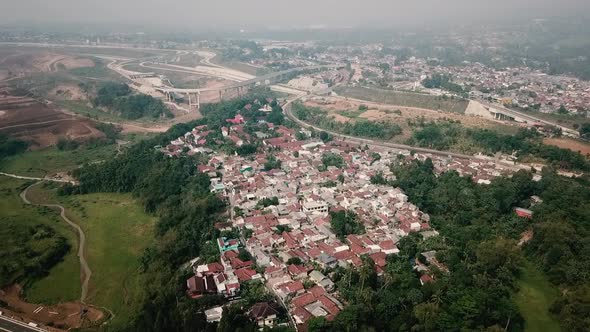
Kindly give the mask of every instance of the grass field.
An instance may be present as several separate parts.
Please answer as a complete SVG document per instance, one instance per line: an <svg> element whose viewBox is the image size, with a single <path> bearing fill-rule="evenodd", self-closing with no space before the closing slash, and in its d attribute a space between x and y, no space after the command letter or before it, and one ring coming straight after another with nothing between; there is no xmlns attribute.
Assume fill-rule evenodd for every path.
<svg viewBox="0 0 590 332"><path fill-rule="evenodd" d="M128 194L95 194L60 197L55 194L56 185L52 185L45 188L37 187L31 192L31 196L39 200L58 202L66 208L68 217L80 225L86 235L87 241L87 259L92 271L87 302L100 307L106 307L114 313L115 317L109 325L113 328L120 327L127 323L140 304L143 294L141 286L143 277L138 270L141 256L145 248L153 242L153 229L156 219L144 213L140 205ZM61 272L58 265L49 277L46 285L44 280L33 286L40 288L48 285L51 278L58 280ZM49 299L53 292L49 291L44 294Z"/></svg>
<svg viewBox="0 0 590 332"><path fill-rule="evenodd" d="M18 195L28 185L26 181L0 176L0 252L4 252L4 249L12 251L27 247L43 251L48 239L39 240L32 237L28 240L18 243L14 243L16 233L31 228L35 228L44 225L51 227L57 235L65 237L72 249L66 255L63 260L50 270L49 276L39 280L29 280L25 277L21 281L25 286L31 286L26 288L25 296L29 301L53 303L63 301L77 300L80 296L79 262L76 254L77 238L71 229L59 216L57 212L46 208L33 206L24 204ZM13 264L22 264L17 252L10 255ZM9 257L2 257L3 261Z"/></svg>
<svg viewBox="0 0 590 332"><path fill-rule="evenodd" d="M467 106L468 102L464 100L438 97L424 94L399 92L388 90L372 88L354 87L340 87L335 89L338 95L359 99L375 102L400 106L424 108L434 110L441 110L449 112L464 113Z"/></svg>
<svg viewBox="0 0 590 332"><path fill-rule="evenodd" d="M85 147L81 147L73 151L61 151L54 147L44 149L35 151L29 151L24 154L8 157L0 161L0 171L14 174L27 176L40 177L60 171L69 171L74 169L85 163L98 161L114 157L116 153L116 144L90 149Z"/></svg>
<svg viewBox="0 0 590 332"><path fill-rule="evenodd" d="M549 282L532 262L526 262L519 281L520 291L516 294L514 299L520 310L525 320L525 331L530 332L542 331L547 332L562 331L558 322L549 315L549 307L558 295L558 290L553 286Z"/></svg>

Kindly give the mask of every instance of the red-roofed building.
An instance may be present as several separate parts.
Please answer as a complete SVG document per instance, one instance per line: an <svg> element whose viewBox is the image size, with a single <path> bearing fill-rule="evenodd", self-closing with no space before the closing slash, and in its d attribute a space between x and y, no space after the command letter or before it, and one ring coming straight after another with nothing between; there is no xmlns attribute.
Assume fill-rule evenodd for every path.
<svg viewBox="0 0 590 332"><path fill-rule="evenodd" d="M386 266L386 254L383 252L377 252L370 255L369 256L374 262L376 266L380 267L382 268Z"/></svg>
<svg viewBox="0 0 590 332"><path fill-rule="evenodd" d="M518 217L530 219L533 217L533 211L530 211L532 210L517 207L514 210Z"/></svg>
<svg viewBox="0 0 590 332"><path fill-rule="evenodd" d="M433 282L433 278L430 276L426 274L425 274L420 277L420 281L421 285L423 285L427 283Z"/></svg>
<svg viewBox="0 0 590 332"><path fill-rule="evenodd" d="M312 316L308 311L301 307L296 307L293 311L293 316L297 324L303 324L309 320ZM298 326L298 330L300 330L299 328Z"/></svg>
<svg viewBox="0 0 590 332"><path fill-rule="evenodd" d="M298 265L292 264L287 267L288 273L295 279L302 279L307 277L307 268L303 265Z"/></svg>
<svg viewBox="0 0 590 332"><path fill-rule="evenodd" d="M227 122L234 124L241 124L245 123L245 120L241 114L236 114L234 118L232 119L226 119L226 123Z"/></svg>
<svg viewBox="0 0 590 332"><path fill-rule="evenodd" d="M239 281L242 282L250 280L252 280L252 277L256 275L258 273L257 272L249 268L242 268L234 271L235 274Z"/></svg>
<svg viewBox="0 0 590 332"><path fill-rule="evenodd" d="M316 301L316 299L314 295L310 293L303 293L305 294L299 296L292 299L291 304L296 307L304 307Z"/></svg>
<svg viewBox="0 0 590 332"><path fill-rule="evenodd" d="M310 293L314 295L314 297L318 298L323 295L325 294L325 290L321 287L316 285L308 290Z"/></svg>
<svg viewBox="0 0 590 332"><path fill-rule="evenodd" d="M305 289L301 281L294 281L287 284L286 283L285 289L286 289L288 293L296 293Z"/></svg>

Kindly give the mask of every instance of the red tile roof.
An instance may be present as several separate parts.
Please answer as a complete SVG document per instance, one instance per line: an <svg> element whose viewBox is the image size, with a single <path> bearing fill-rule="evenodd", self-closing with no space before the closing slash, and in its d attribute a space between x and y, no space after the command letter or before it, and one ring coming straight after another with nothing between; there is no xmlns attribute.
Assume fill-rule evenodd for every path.
<svg viewBox="0 0 590 332"><path fill-rule="evenodd" d="M291 303L296 307L303 307L316 301L316 299L314 295L310 293L305 293L301 295L292 299Z"/></svg>

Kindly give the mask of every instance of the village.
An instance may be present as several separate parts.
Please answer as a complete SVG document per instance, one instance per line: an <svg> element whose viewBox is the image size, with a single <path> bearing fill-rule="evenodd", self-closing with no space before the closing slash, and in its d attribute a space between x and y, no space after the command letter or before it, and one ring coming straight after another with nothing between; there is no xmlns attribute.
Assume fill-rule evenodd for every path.
<svg viewBox="0 0 590 332"><path fill-rule="evenodd" d="M398 253L397 243L408 234L418 233L425 239L439 234L431 225L430 216L408 201L408 197L402 190L382 182L395 179L391 166L415 160L431 160L436 174L454 170L480 184L489 184L494 177L511 174L515 169L488 159L463 159L384 148L369 148L336 140L323 142L308 130L277 126L263 120L247 119L239 113L233 118L227 119L219 134L204 125L198 126L160 150L169 156L205 154L208 162L197 166L198 171L210 176L211 190L230 204L230 220L217 226L225 231L239 230L233 237L218 237L219 262L201 264L198 259L192 261L194 275L187 280L187 295L196 298L210 294L222 295L230 300L239 299L241 285L255 281L262 282L278 301L257 303L248 313L261 327L290 323L302 331L311 317L332 319L346 304L341 301L332 274L335 268L361 268L364 259L370 259L378 276L382 274L388 256ZM426 251L420 255L425 259L413 262L416 275L422 285L431 281L435 277L431 270L448 271L436 258L436 251ZM207 147L211 140L224 141L242 148L259 144L258 150L266 150L245 155L223 153ZM219 321L223 311L221 306L206 310L208 322ZM352 220L353 231L336 229L333 218ZM278 321L279 306L287 309L289 320ZM521 217L530 217L530 210L514 211ZM265 105L258 110L260 114L268 113L272 107ZM244 108L251 112L253 106L249 104Z"/></svg>

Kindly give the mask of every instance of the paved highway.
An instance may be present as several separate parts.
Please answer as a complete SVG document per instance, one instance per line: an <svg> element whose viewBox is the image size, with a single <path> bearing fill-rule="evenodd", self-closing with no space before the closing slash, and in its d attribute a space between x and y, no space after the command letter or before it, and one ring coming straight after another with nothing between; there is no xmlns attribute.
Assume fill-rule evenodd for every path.
<svg viewBox="0 0 590 332"><path fill-rule="evenodd" d="M320 65L303 67L299 67L277 72L271 73L266 75L255 77L251 79L239 81L235 83L228 85L216 88L194 89L187 89L179 88L165 87L157 88L160 90L164 90L169 92L184 93L197 93L209 91L215 91L232 89L257 83L262 81L269 80L278 76L284 75L298 71L313 70L325 68L336 68L341 67L340 63L335 65ZM144 63L139 64L146 68L177 71L182 71L189 72L188 70L172 69L161 68L148 66ZM193 73L197 73L197 71L193 71Z"/></svg>
<svg viewBox="0 0 590 332"><path fill-rule="evenodd" d="M15 320L9 318L4 316L0 316L0 331L7 332L46 332L47 330L41 328L30 326L22 322Z"/></svg>
<svg viewBox="0 0 590 332"><path fill-rule="evenodd" d="M516 171L520 169L526 169L527 167L523 165L514 165L500 162L496 160L492 160L481 156L468 155L446 151L435 150L431 149L416 147L412 146L362 138L341 134L323 129L302 121L294 116L291 111L291 104L305 96L298 96L287 101L287 103L283 106L283 110L286 116L302 127L307 128L312 128L318 131L324 131L335 137L339 138L344 141L359 144L365 144L369 146L381 147L413 151L434 155L472 160L487 160L492 161L502 166Z"/></svg>

